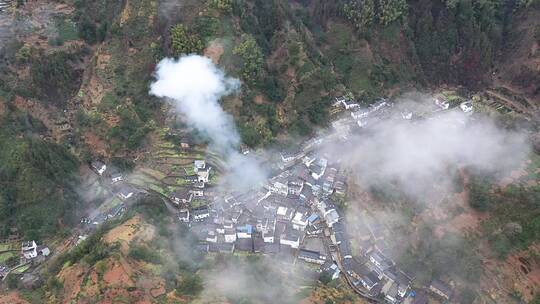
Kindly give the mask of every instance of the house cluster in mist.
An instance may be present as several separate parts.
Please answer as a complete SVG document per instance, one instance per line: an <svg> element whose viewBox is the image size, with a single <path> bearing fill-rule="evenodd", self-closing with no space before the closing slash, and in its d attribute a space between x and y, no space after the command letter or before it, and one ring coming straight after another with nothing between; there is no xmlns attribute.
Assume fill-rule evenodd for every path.
<svg viewBox="0 0 540 304"><path fill-rule="evenodd" d="M274 254L280 254L293 260L297 258L306 262L322 265L329 269L338 269L326 264L328 256L322 241L311 240L321 237L324 229L340 217L332 203L328 202L325 209L320 209L319 197L329 197L332 193L345 191L344 178L338 165L330 165L325 158L307 159L269 179L263 187L251 191L235 192L206 198L193 205L194 200L198 195L195 188L172 193L171 199L179 208L179 220L189 225L192 231L199 239L198 250L205 252L240 252ZM195 161L194 166L198 171L207 167L200 161Z"/></svg>
<svg viewBox="0 0 540 304"><path fill-rule="evenodd" d="M438 94L433 100L433 104L425 117L425 113L415 113L413 110L406 107L396 112L394 108L395 104L392 100L385 98L379 98L366 107L362 107L359 103L349 99L346 96L336 97L333 106L350 112L350 116L335 120L331 125L337 134L345 138L352 131L374 126L383 121L389 119L401 119L407 121L413 121L422 118L429 118L444 113L456 110L469 115L473 113L473 105L471 100L462 102L454 107L450 103L444 96Z"/></svg>
<svg viewBox="0 0 540 304"><path fill-rule="evenodd" d="M116 202L109 207L111 208L101 208L89 217L85 217L80 220L81 224L90 230L93 230L106 221L110 219L118 217L126 211L126 203L133 202L139 192L136 188L130 185L125 182L125 175L118 169L113 166L108 165L100 160L95 160L90 163L90 167L97 175L97 181L103 189L107 189L111 190L114 196L107 199L110 203L112 201ZM87 233L80 235L78 242L79 243L87 237Z"/></svg>
<svg viewBox="0 0 540 304"><path fill-rule="evenodd" d="M179 220L187 224L198 239L197 250L204 253L244 253L278 255L281 261L299 261L319 266L320 272L326 272L331 279L336 279L342 274L358 293L372 298L383 298L389 303L422 303L416 292L411 290L411 277L400 270L386 251L386 247L381 245L385 234L383 225L373 222L366 222L364 230L358 232L362 240L354 255L351 246L351 241L346 228L347 224L337 199L344 196L347 190L346 176L347 164L326 155L321 156L315 153L317 147L325 140L337 140L337 138L324 137L307 140L298 149L281 153L281 168L276 175L268 179L262 188L243 192L235 192L205 198L204 203L193 204L195 195L194 188L173 194L170 199L179 207ZM195 171L205 169L207 165L197 160L193 165Z"/></svg>

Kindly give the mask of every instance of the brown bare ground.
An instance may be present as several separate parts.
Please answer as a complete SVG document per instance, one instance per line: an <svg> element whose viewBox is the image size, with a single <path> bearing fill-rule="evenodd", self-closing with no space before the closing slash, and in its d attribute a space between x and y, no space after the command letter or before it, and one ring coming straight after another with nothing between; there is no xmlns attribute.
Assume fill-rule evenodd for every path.
<svg viewBox="0 0 540 304"><path fill-rule="evenodd" d="M130 267L118 260L112 260L108 265L108 270L104 273L103 278L105 285L109 287L116 287L120 286L125 287L133 286L134 284L130 277L131 270Z"/></svg>
<svg viewBox="0 0 540 304"><path fill-rule="evenodd" d="M483 279L491 284L495 284L500 289L510 292L514 290L520 292L524 301L529 302L534 296L540 292L540 266L536 262L529 258L527 252L521 252L510 256L504 261L493 260L489 265L489 269L496 275Z"/></svg>
<svg viewBox="0 0 540 304"><path fill-rule="evenodd" d="M144 241L150 240L153 236L155 231L153 227L143 222L141 217L137 215L127 221L123 224L116 227L107 233L104 237L104 241L109 244L120 242L121 248L122 253L127 254L129 248L129 244L133 239L138 238Z"/></svg>
<svg viewBox="0 0 540 304"><path fill-rule="evenodd" d="M254 102L257 104L261 104L265 103L265 100L263 95L259 94L254 97Z"/></svg>
<svg viewBox="0 0 540 304"><path fill-rule="evenodd" d="M212 60L214 64L218 64L222 55L223 55L224 51L223 45L220 43L218 39L215 39L210 42L208 47L204 50L204 55Z"/></svg>
<svg viewBox="0 0 540 304"><path fill-rule="evenodd" d="M84 267L79 264L76 264L62 269L58 276L60 281L63 283L63 289L64 299L68 302L73 299L76 299L77 295L80 293L82 284L87 271Z"/></svg>
<svg viewBox="0 0 540 304"><path fill-rule="evenodd" d="M108 147L106 143L95 134L89 131L88 131L84 133L84 140L85 142L95 154L105 156L109 155L108 154Z"/></svg>
<svg viewBox="0 0 540 304"><path fill-rule="evenodd" d="M4 293L0 294L0 304L28 304L30 303L23 299L17 291L10 291L12 292Z"/></svg>
<svg viewBox="0 0 540 304"><path fill-rule="evenodd" d="M342 300L343 296L349 293L353 293L350 289L345 287L345 289L341 288L334 288L326 286L318 286L314 290L309 297L300 300L299 304L324 304L327 299L332 299L335 303L352 304L365 304L369 303L360 297L356 297L353 301L347 300L346 301Z"/></svg>

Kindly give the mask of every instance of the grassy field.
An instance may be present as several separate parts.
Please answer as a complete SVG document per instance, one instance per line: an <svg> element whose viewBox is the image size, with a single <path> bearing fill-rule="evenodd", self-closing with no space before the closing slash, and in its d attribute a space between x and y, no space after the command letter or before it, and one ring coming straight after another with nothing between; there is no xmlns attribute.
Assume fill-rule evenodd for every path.
<svg viewBox="0 0 540 304"><path fill-rule="evenodd" d="M14 250L15 248L14 244L10 243L1 243L0 246L0 253L1 251Z"/></svg>
<svg viewBox="0 0 540 304"><path fill-rule="evenodd" d="M13 273L18 274L24 273L25 272L29 269L31 265L29 264L18 268L13 271Z"/></svg>
<svg viewBox="0 0 540 304"><path fill-rule="evenodd" d="M6 252L1 254L0 255L0 263L4 263L9 259L14 256L16 256L16 253L14 252Z"/></svg>
<svg viewBox="0 0 540 304"><path fill-rule="evenodd" d="M148 186L150 189L155 191L165 196L169 195L168 194L166 190L159 186L154 184L148 184Z"/></svg>
<svg viewBox="0 0 540 304"><path fill-rule="evenodd" d="M78 31L75 24L72 20L66 19L61 19L56 22L56 26L58 33L58 39L62 42L79 39L78 32Z"/></svg>
<svg viewBox="0 0 540 304"><path fill-rule="evenodd" d="M192 175L196 174L193 166L187 166L183 167L184 172L185 170L186 175Z"/></svg>

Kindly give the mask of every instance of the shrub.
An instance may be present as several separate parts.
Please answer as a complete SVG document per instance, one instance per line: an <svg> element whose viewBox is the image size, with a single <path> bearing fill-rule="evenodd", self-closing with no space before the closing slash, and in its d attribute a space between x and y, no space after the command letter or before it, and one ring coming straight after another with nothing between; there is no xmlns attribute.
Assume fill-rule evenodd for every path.
<svg viewBox="0 0 540 304"><path fill-rule="evenodd" d="M162 260L159 254L154 251L153 251L146 246L144 245L131 243L129 251L128 256L134 259L143 261L154 264L158 264L162 262Z"/></svg>
<svg viewBox="0 0 540 304"><path fill-rule="evenodd" d="M203 289L203 283L201 278L198 274L194 273L185 273L180 284L181 285L176 288L176 292L181 295L185 295L194 296L198 295Z"/></svg>
<svg viewBox="0 0 540 304"><path fill-rule="evenodd" d="M97 42L97 29L95 23L91 21L87 16L80 21L78 26L79 36L83 39L89 44L93 44Z"/></svg>

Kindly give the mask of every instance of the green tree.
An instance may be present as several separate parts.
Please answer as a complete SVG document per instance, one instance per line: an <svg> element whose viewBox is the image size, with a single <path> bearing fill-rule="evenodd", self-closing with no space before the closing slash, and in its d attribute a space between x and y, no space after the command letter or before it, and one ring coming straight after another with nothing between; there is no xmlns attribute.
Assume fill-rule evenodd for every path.
<svg viewBox="0 0 540 304"><path fill-rule="evenodd" d="M471 177L469 185L469 204L475 209L479 211L487 211L490 207L491 197L489 192L491 184L486 179L478 177Z"/></svg>
<svg viewBox="0 0 540 304"><path fill-rule="evenodd" d="M260 79L261 72L263 69L264 61L263 54L261 49L254 38L250 35L245 35L242 40L233 50L233 54L237 55L241 58L242 62L241 73L242 79L247 83L251 85L255 85Z"/></svg>
<svg viewBox="0 0 540 304"><path fill-rule="evenodd" d="M375 6L373 0L366 0L361 2L354 0L348 2L343 5L343 13L347 19L351 22L356 29L362 31L368 31L369 27L372 23L375 17Z"/></svg>
<svg viewBox="0 0 540 304"><path fill-rule="evenodd" d="M194 273L190 273L186 272L187 273L184 273L181 281L179 286L176 288L176 292L182 295L196 296L197 295L202 291L203 287L203 283L201 278L198 274Z"/></svg>
<svg viewBox="0 0 540 304"><path fill-rule="evenodd" d="M540 304L540 294L537 294L532 301L528 303L530 304Z"/></svg>
<svg viewBox="0 0 540 304"><path fill-rule="evenodd" d="M210 8L211 7L225 13L231 13L233 8L232 3L234 1L230 0L211 0L210 4Z"/></svg>
<svg viewBox="0 0 540 304"><path fill-rule="evenodd" d="M180 24L176 24L170 29L171 45L171 50L174 55L177 56L184 54L201 53L204 47L202 42L198 35L193 33L189 33L187 29L184 25Z"/></svg>
<svg viewBox="0 0 540 304"><path fill-rule="evenodd" d="M94 22L93 22L87 17L86 17L82 19L82 21L78 23L79 36L83 39L90 44L93 44L97 42L97 28Z"/></svg>
<svg viewBox="0 0 540 304"><path fill-rule="evenodd" d="M377 18L379 23L385 26L407 15L408 11L408 6L406 0L379 0L379 5L378 9Z"/></svg>

